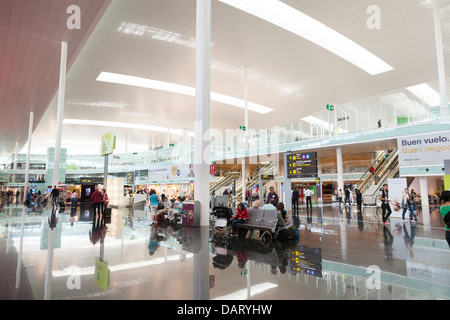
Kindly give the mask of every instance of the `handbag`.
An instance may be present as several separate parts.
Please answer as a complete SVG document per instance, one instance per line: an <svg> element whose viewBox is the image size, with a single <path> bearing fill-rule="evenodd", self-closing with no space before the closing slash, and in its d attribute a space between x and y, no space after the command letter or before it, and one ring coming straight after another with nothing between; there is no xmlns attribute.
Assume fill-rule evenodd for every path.
<svg viewBox="0 0 450 320"><path fill-rule="evenodd" d="M377 197L376 201L376 205L377 207L381 207L382 203L381 199L378 197Z"/></svg>

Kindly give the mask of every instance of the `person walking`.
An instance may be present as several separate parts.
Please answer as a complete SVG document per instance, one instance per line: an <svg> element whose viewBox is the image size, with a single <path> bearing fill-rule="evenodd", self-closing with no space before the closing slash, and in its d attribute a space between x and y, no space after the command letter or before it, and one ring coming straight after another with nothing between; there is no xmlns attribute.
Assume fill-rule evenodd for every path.
<svg viewBox="0 0 450 320"><path fill-rule="evenodd" d="M306 189L304 193L305 194L306 202L307 216L312 215L312 198L311 198L314 193L309 187L306 187Z"/></svg>
<svg viewBox="0 0 450 320"><path fill-rule="evenodd" d="M154 189L151 189L149 195L150 195L149 197L150 205L149 203L151 215L152 221L156 222L156 217L157 219L159 201L160 201L159 197Z"/></svg>
<svg viewBox="0 0 450 320"><path fill-rule="evenodd" d="M71 195L71 210L75 209L77 204L78 196L77 192L75 191L77 190L73 190L72 194Z"/></svg>
<svg viewBox="0 0 450 320"><path fill-rule="evenodd" d="M362 212L362 194L359 189L356 189L355 191L355 195L357 207L357 212Z"/></svg>
<svg viewBox="0 0 450 320"><path fill-rule="evenodd" d="M411 197L409 192L408 188L405 188L405 190L402 196L402 210L403 208L402 216L402 220L405 221L405 214L408 209L409 209L410 213L410 222L413 222L414 213L413 208ZM417 218L416 216L415 222L417 222Z"/></svg>
<svg viewBox="0 0 450 320"><path fill-rule="evenodd" d="M343 193L342 189L339 189L338 194L339 208L343 202L344 193Z"/></svg>
<svg viewBox="0 0 450 320"><path fill-rule="evenodd" d="M94 192L93 192L91 196L91 200L93 204L94 208L94 218L98 213L98 216L99 218L101 213L103 200L103 195L101 191L99 191L98 186Z"/></svg>
<svg viewBox="0 0 450 320"><path fill-rule="evenodd" d="M102 207L102 214L104 213L106 208L109 203L109 199L108 195L106 191L107 190L103 188L102 191L102 200L103 198Z"/></svg>
<svg viewBox="0 0 450 320"><path fill-rule="evenodd" d="M58 205L59 190L58 189L55 184L50 194L50 196L52 200L52 207L57 207Z"/></svg>
<svg viewBox="0 0 450 320"><path fill-rule="evenodd" d="M413 190L415 189L411 189L410 193L410 197L412 201L413 210L415 217L416 215L416 209L417 203L416 205L415 199L417 195L415 191Z"/></svg>
<svg viewBox="0 0 450 320"><path fill-rule="evenodd" d="M386 184L384 184L382 189L380 191L379 197L382 203L381 205L382 213L382 220L384 225L387 225L387 220L391 214L392 212L389 202L390 202L388 192L388 185Z"/></svg>
<svg viewBox="0 0 450 320"><path fill-rule="evenodd" d="M298 210L299 193L299 192L296 187L295 187L292 193L292 204L293 210Z"/></svg>
<svg viewBox="0 0 450 320"><path fill-rule="evenodd" d="M347 200L350 207L351 205L351 194L350 187L347 187L345 191L345 197L344 204L345 206L347 202Z"/></svg>

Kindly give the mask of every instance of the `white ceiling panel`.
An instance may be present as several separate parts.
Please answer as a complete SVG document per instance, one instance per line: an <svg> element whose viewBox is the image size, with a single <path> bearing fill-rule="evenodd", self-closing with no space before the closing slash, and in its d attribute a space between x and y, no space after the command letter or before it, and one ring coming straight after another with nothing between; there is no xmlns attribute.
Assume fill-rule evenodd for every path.
<svg viewBox="0 0 450 320"><path fill-rule="evenodd" d="M48 1L5 1L1 16L0 41L5 44L0 49L1 60L0 97L2 141L7 143L0 143L3 152L14 152L14 142L20 137L23 146L26 136L27 113L35 107L42 118L34 133L38 141L54 141L56 114L56 90L58 86L59 44L62 38L68 38L73 63L67 76L64 118L132 123L193 130L195 113L195 97L149 89L95 81L102 71L195 87L195 8L196 0L113 0L104 13L101 9L104 1L79 1L80 6L91 4L90 21L96 21L95 16L102 15L92 32L84 30L87 40L75 32L68 32L60 25L66 21L65 7L77 1ZM283 2L326 25L358 44L392 66L394 70L373 76L334 54L307 40L270 23L216 0L212 0L211 91L241 99L244 99L244 69L248 69L249 101L273 108L273 112L267 114L249 113L249 126L253 128L268 128L295 118L302 118L324 108L329 103L345 104L437 79L437 65L434 35L433 12L425 0L323 0L309 1L287 0ZM221 130L238 128L244 122L244 110L221 103L211 102L211 127ZM148 148L153 142L165 144L167 135L130 129L117 129L121 142L128 136L128 144ZM102 134L116 128L100 127L83 128L72 125L64 125L63 140L80 140L99 139ZM445 0L442 4L442 20L444 32L445 58L449 57L448 35L450 26L449 3ZM367 27L369 5L379 5L381 16L381 28L373 31ZM33 144L34 151L50 146ZM29 51L40 54L39 60Z"/></svg>

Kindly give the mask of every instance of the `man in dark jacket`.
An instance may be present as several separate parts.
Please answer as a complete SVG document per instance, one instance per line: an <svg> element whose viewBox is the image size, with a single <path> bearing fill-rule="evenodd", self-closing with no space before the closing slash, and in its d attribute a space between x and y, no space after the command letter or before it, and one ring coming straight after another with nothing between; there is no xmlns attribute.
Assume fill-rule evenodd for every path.
<svg viewBox="0 0 450 320"><path fill-rule="evenodd" d="M57 207L58 205L59 190L58 189L55 184L50 194L50 196L52 200L52 207Z"/></svg>
<svg viewBox="0 0 450 320"><path fill-rule="evenodd" d="M349 207L351 204L351 192L349 187L347 189L346 187L345 193L345 197L344 204L345 206L348 200Z"/></svg>
<svg viewBox="0 0 450 320"><path fill-rule="evenodd" d="M275 191L273 186L272 185L269 189L269 194L267 196L266 204L269 204L270 202L270 200L274 199L275 202L274 205L276 207L278 206L279 200L278 196Z"/></svg>
<svg viewBox="0 0 450 320"><path fill-rule="evenodd" d="M294 209L298 209L299 192L296 187L295 187L292 193L292 208Z"/></svg>

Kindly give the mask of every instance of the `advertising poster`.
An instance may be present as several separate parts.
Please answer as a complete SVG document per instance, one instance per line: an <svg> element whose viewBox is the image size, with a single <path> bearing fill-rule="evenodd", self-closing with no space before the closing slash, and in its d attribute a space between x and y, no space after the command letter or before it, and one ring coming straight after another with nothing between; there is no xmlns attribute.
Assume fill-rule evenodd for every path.
<svg viewBox="0 0 450 320"><path fill-rule="evenodd" d="M150 181L161 182L165 180L186 180L193 181L195 176L194 171L194 164L193 163L189 164L181 164L169 166L153 167L148 169L148 180Z"/></svg>
<svg viewBox="0 0 450 320"><path fill-rule="evenodd" d="M105 291L108 290L109 285L110 281L110 271L108 267L108 263L99 259L99 257L96 257L95 260L95 284L100 288Z"/></svg>
<svg viewBox="0 0 450 320"><path fill-rule="evenodd" d="M402 218L402 213L403 209L401 208L402 198L405 188L407 188L407 179L405 178L399 178L395 179L388 179L388 190L391 208L392 212L391 217L396 218Z"/></svg>
<svg viewBox="0 0 450 320"><path fill-rule="evenodd" d="M445 159L450 159L450 132L439 133L418 135L413 135L406 137L397 138L399 162L400 168L407 167L442 166Z"/></svg>
<svg viewBox="0 0 450 320"><path fill-rule="evenodd" d="M450 191L450 175L444 175L444 189L448 191Z"/></svg>

